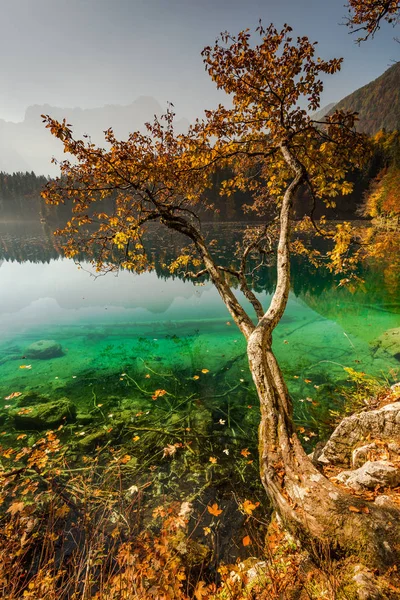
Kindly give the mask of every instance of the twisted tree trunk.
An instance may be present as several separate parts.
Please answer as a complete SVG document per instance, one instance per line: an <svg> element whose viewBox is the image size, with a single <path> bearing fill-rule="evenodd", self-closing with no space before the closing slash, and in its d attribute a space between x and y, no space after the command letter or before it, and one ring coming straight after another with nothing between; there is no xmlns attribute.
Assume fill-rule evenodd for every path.
<svg viewBox="0 0 400 600"><path fill-rule="evenodd" d="M322 549L333 550L338 554L357 554L368 566L385 567L399 563L400 511L396 509L384 509L345 492L321 474L306 455L293 429L291 401L281 372L271 348L270 335L265 327L255 329L248 341L248 352L250 367L260 400L261 416L259 435L260 471L262 482L271 501L286 527L318 555Z"/></svg>
<svg viewBox="0 0 400 600"><path fill-rule="evenodd" d="M277 285L269 309L249 336L247 349L251 373L259 396L261 412L261 420L259 428L259 447L261 479L273 505L286 525L298 538L308 541L311 548L319 552L322 546L346 554L355 553L362 556L367 564L381 567L396 564L400 557L400 510L384 509L346 493L321 474L306 455L297 436L294 431L291 400L282 373L272 350L272 333L281 318L286 307L290 286L290 233L291 211L294 194L305 177L304 168L293 156L286 147L281 146L283 155L295 174L295 178L287 190L281 207L280 224L280 235L277 258Z"/></svg>

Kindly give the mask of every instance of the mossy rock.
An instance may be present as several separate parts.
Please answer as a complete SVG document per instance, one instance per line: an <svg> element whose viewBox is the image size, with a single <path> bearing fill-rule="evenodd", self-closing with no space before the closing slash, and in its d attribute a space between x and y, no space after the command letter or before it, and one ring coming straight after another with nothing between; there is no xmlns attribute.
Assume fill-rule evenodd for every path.
<svg viewBox="0 0 400 600"><path fill-rule="evenodd" d="M90 433L78 441L77 445L80 451L84 452L88 452L95 449L98 446L102 446L106 444L109 438L105 430L101 429L94 432Z"/></svg>
<svg viewBox="0 0 400 600"><path fill-rule="evenodd" d="M33 343L25 350L24 356L29 359L35 359L46 360L62 356L64 355L61 345L53 340L40 340Z"/></svg>
<svg viewBox="0 0 400 600"><path fill-rule="evenodd" d="M85 425L91 424L94 420L94 416L88 413L78 412L76 416L76 421L78 424Z"/></svg>
<svg viewBox="0 0 400 600"><path fill-rule="evenodd" d="M10 412L10 416L13 421L16 428L23 430L40 430L51 429L67 421L73 421L76 416L76 407L69 399L65 398L58 399L60 400L20 408Z"/></svg>
<svg viewBox="0 0 400 600"><path fill-rule="evenodd" d="M19 396L16 402L16 407L28 407L46 403L50 402L52 398L45 396L33 391L28 391Z"/></svg>

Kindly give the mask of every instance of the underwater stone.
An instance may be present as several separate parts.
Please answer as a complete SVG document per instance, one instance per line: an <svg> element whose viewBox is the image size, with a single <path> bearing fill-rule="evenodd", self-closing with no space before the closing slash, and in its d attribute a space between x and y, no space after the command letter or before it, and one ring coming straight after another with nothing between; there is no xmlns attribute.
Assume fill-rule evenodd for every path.
<svg viewBox="0 0 400 600"><path fill-rule="evenodd" d="M45 396L33 391L24 392L17 400L15 405L18 407L27 407L47 403L51 401L51 397Z"/></svg>
<svg viewBox="0 0 400 600"><path fill-rule="evenodd" d="M374 347L380 348L384 350L393 356L398 360L400 360L400 327L396 327L398 328L393 328L386 331L380 336L376 339L374 343Z"/></svg>
<svg viewBox="0 0 400 600"><path fill-rule="evenodd" d="M39 430L46 429L50 429L61 424L66 420L73 421L76 415L76 407L68 398L62 398L56 401L44 403L26 407L20 408L11 412L10 416L13 420L16 428L30 430L34 429Z"/></svg>
<svg viewBox="0 0 400 600"><path fill-rule="evenodd" d="M90 424L94 420L92 415L85 413L78 412L76 416L76 419L77 423L84 425Z"/></svg>
<svg viewBox="0 0 400 600"><path fill-rule="evenodd" d="M98 446L104 445L107 441L107 434L105 430L100 430L92 433L86 436L78 442L78 446L81 451L86 452L90 450L94 449Z"/></svg>
<svg viewBox="0 0 400 600"><path fill-rule="evenodd" d="M25 358L46 360L62 356L64 355L61 345L53 340L41 340L31 344L25 351Z"/></svg>

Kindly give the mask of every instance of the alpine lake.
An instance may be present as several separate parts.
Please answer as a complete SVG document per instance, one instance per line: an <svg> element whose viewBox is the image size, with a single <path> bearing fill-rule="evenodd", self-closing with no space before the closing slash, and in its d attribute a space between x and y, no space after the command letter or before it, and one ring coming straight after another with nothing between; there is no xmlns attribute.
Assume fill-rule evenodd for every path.
<svg viewBox="0 0 400 600"><path fill-rule="evenodd" d="M103 454L120 461L129 486L144 486L149 498L167 497L200 501L203 505L225 497L225 507L246 496L264 502L266 498L258 479L257 452L258 403L248 368L245 342L212 284L207 281L190 281L164 268L178 243L168 232L149 241L156 269L139 275L123 271L95 277L91 266L83 260L80 269L73 261L63 258L59 242L44 223L0 224L0 445L17 449L33 443L49 429L56 430L74 461ZM386 264L369 264L361 273L363 283L354 289L344 289L328 271L318 271L299 257L292 260L292 290L286 312L274 335L274 349L293 399L295 419L300 436L308 451L331 431L336 417L346 410L346 393L358 378L353 371L393 384L400 376L400 336L392 333L400 328L400 277L389 256ZM214 250L224 264L230 264L236 239L242 226L235 224L209 225L209 235L219 238ZM275 274L273 266L258 273L252 286L265 308L274 289ZM248 306L236 289L237 296Z"/></svg>

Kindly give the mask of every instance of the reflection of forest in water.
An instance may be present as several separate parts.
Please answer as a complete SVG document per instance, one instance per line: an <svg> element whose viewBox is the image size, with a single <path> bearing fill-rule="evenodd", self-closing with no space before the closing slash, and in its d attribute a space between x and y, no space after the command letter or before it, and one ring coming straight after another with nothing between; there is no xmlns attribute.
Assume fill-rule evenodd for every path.
<svg viewBox="0 0 400 600"><path fill-rule="evenodd" d="M231 400L240 414L239 423L255 403L254 393L248 373L245 342L238 332L213 286L208 281L186 282L184 273L171 274L167 266L188 242L162 227L146 241L147 248L156 272L137 275L121 272L116 280L112 273L95 281L85 272L79 271L71 260L62 259L61 241L45 223L0 225L0 278L3 290L0 306L0 364L3 398L13 392L33 389L57 398L67 396L85 410L93 405L93 388L100 403L109 404L111 396L117 406L126 400L126 385L119 375L127 372L137 381L153 384L153 373L173 373L177 380L191 385L190 392L197 395L201 389L205 397L222 396L233 389ZM292 291L286 312L274 335L274 348L295 403L295 418L303 424L312 423L314 429L325 421L327 408L336 406L336 386L346 381L345 366L376 375L388 374L394 380L400 363L395 352L389 353L379 340L387 331L400 326L399 291L399 273L390 278L382 264L372 264L359 268L364 284L354 291L338 287L338 280L328 270L318 269L302 257L294 256L292 260ZM208 239L218 240L211 250L222 265L231 266L234 262L234 248L242 238L244 227L239 224L210 224L203 227ZM66 352L54 360L34 361L31 369L20 371L25 349L39 339L56 340ZM265 307L276 284L275 268L273 264L262 268L251 283ZM116 407L110 403L109 411L114 414ZM82 263L89 258L81 255ZM249 270L256 264L249 262ZM207 378L201 373L205 367Z"/></svg>
<svg viewBox="0 0 400 600"><path fill-rule="evenodd" d="M356 289L350 290L338 287L340 277L335 277L326 268L316 268L303 256L291 256L291 289L296 297L300 297L318 312L326 305L330 308L325 316L333 317L338 302L347 302L350 310L364 298L367 305L374 306L377 310L400 313L400 274L393 266L392 256L387 261L371 262L359 267L358 274L362 281ZM27 222L0 224L0 260L37 263L46 263L63 257L62 239L54 234L54 228L45 223ZM168 266L188 243L185 238L160 226L147 240L146 249L150 258L154 264L154 270L160 279L187 279L183 271L170 272ZM208 239L215 242L211 252L222 266L234 266L235 262L234 252L236 244L240 244L245 227L240 224L204 224L203 229ZM250 282L254 292L272 294L276 283L276 273L273 263L258 270ZM258 262L250 259L248 271L252 271ZM82 254L77 257L81 263L91 258ZM238 285L233 277L231 283L233 288ZM324 242L317 240L321 251Z"/></svg>

